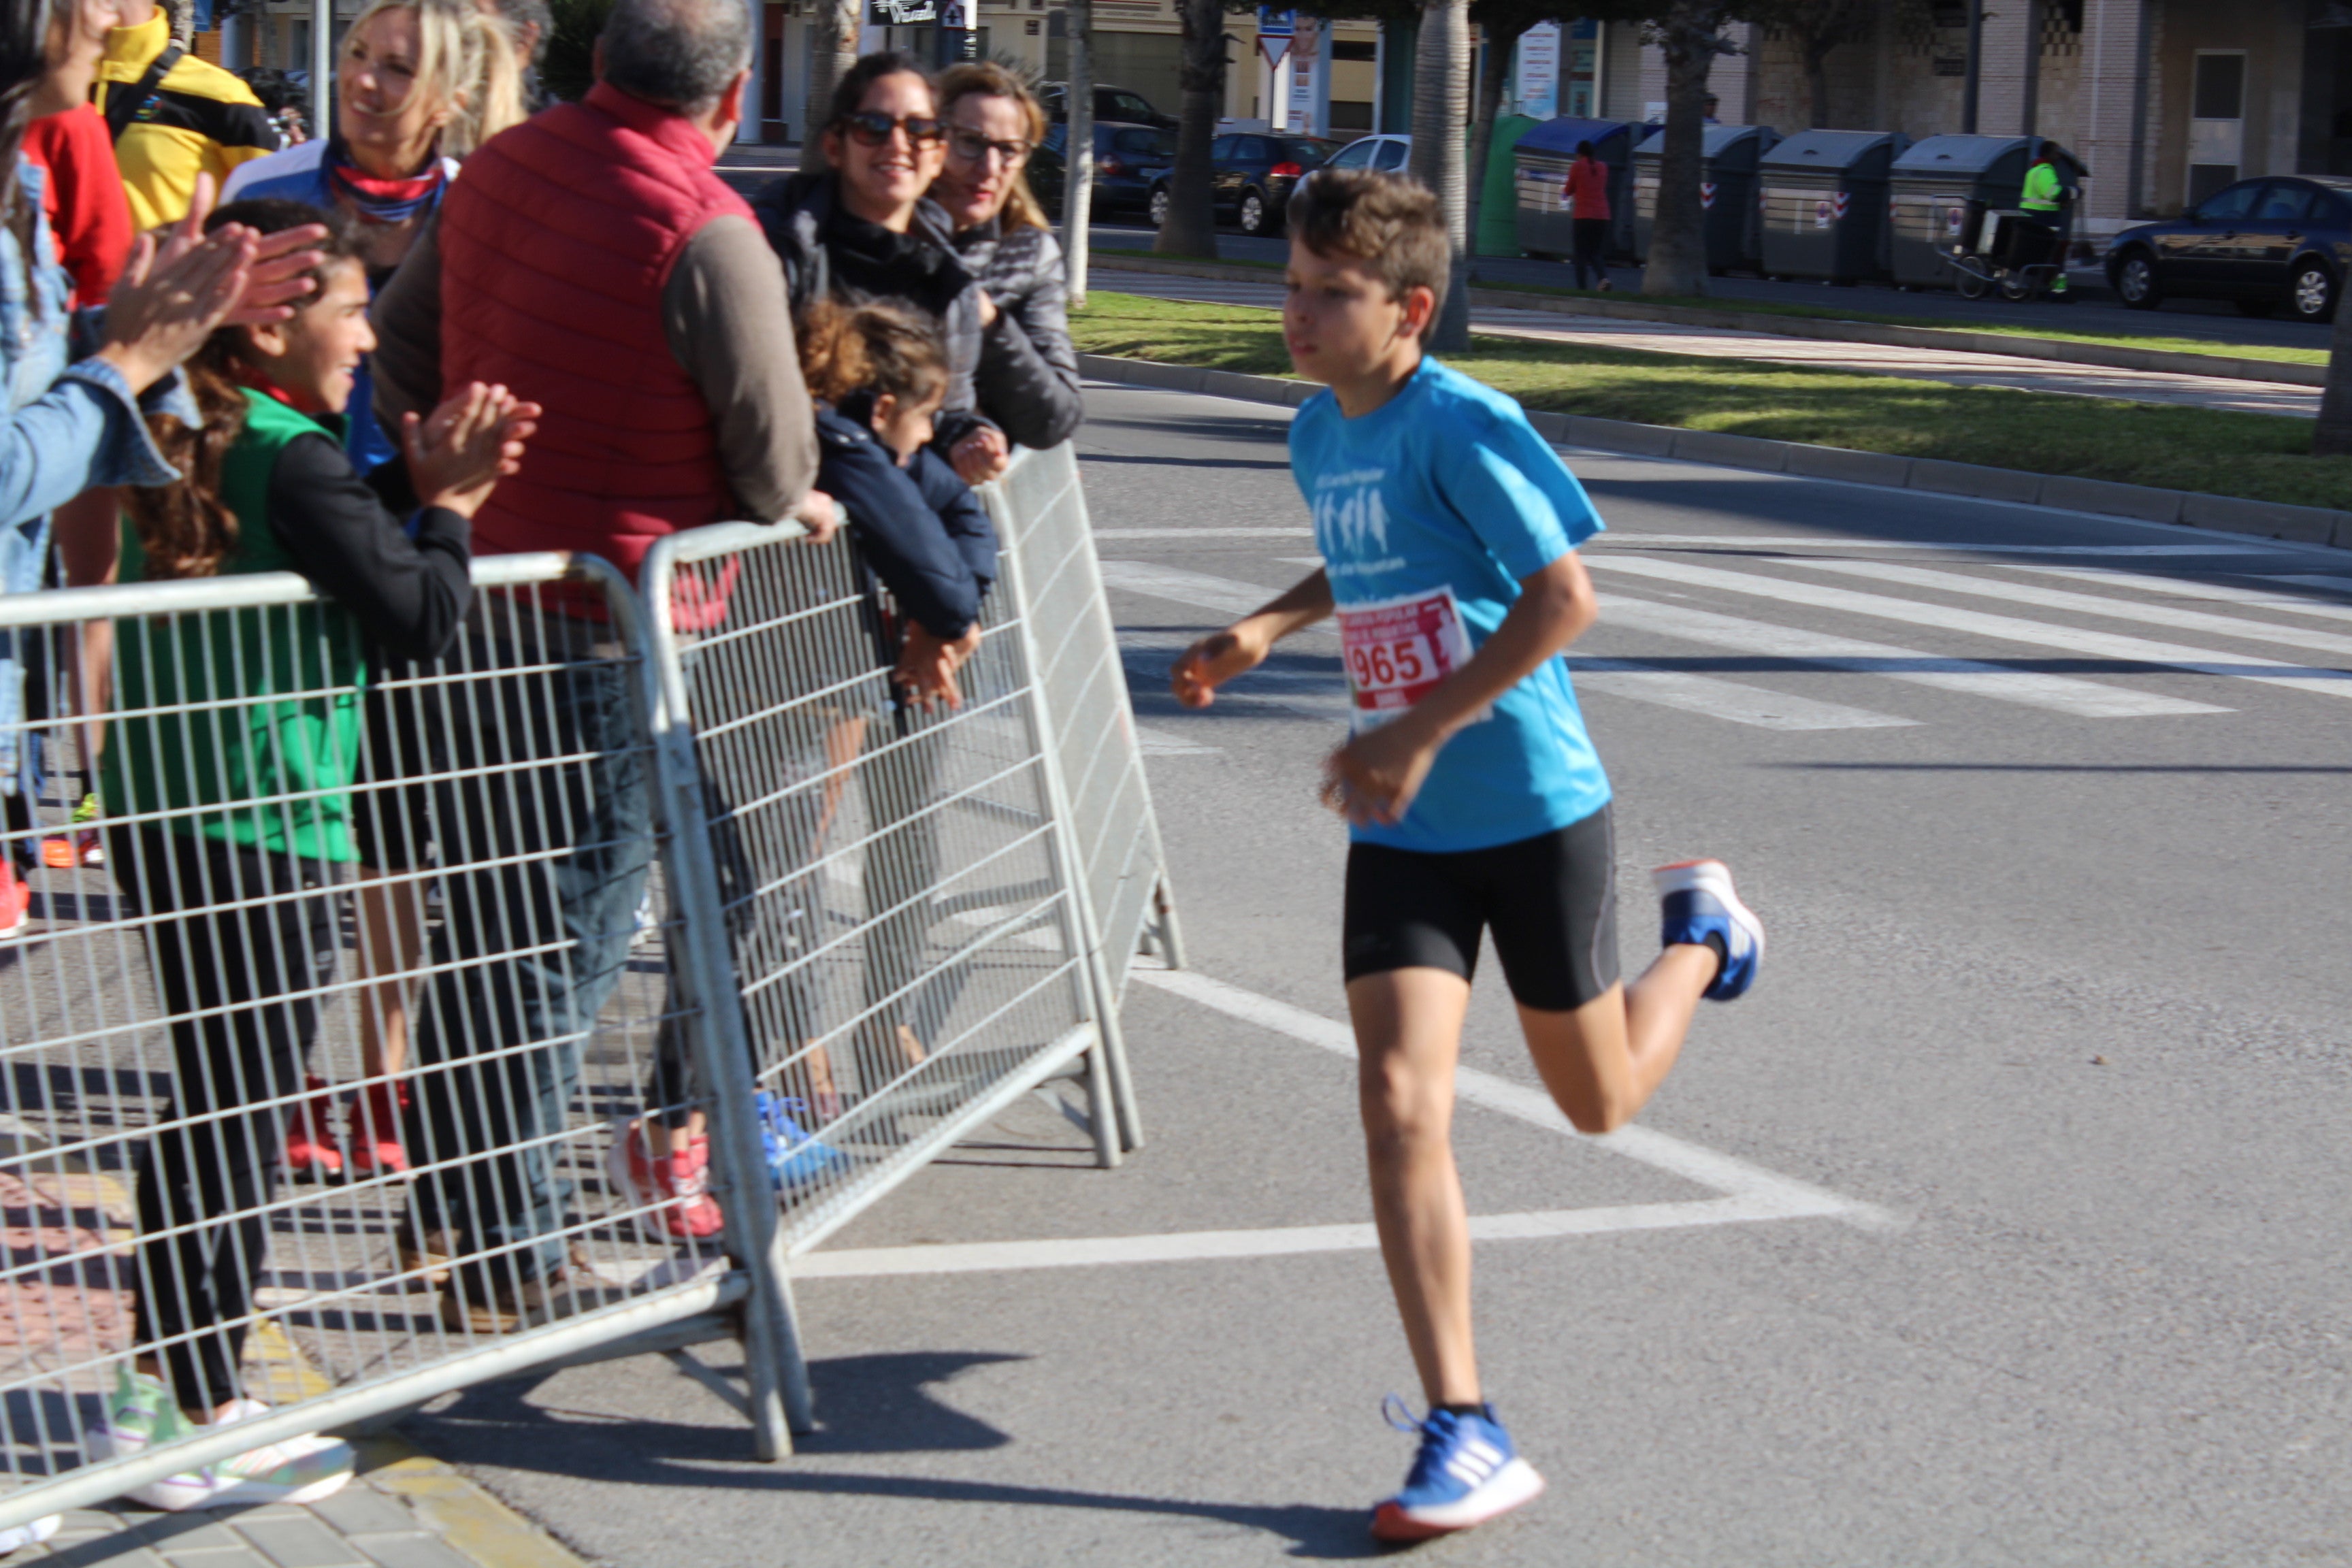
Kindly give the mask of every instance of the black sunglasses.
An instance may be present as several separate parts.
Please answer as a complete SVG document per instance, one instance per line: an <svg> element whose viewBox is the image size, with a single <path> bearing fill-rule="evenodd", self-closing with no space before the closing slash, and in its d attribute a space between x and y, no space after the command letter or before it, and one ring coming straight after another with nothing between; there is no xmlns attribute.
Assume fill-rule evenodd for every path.
<svg viewBox="0 0 2352 1568"><path fill-rule="evenodd" d="M845 115L839 123L848 135L866 146L879 147L888 143L894 131L903 130L911 145L939 141L946 132L939 119L923 116L894 117L878 111L869 110Z"/></svg>

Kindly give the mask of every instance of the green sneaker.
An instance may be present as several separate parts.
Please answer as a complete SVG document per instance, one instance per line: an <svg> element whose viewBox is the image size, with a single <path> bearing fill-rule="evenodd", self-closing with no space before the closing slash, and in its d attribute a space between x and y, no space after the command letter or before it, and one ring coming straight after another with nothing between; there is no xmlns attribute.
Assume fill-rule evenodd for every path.
<svg viewBox="0 0 2352 1568"><path fill-rule="evenodd" d="M268 1503L307 1504L337 1492L352 1477L355 1457L348 1443L308 1434L263 1447L194 1471L183 1472L131 1489L125 1495L139 1504L164 1511ZM186 1417L163 1381L125 1367L106 1422L92 1434L93 1455L101 1459L137 1454L157 1445L194 1436L206 1429ZM223 1419L225 1424L254 1419L270 1410L258 1401L238 1400Z"/></svg>

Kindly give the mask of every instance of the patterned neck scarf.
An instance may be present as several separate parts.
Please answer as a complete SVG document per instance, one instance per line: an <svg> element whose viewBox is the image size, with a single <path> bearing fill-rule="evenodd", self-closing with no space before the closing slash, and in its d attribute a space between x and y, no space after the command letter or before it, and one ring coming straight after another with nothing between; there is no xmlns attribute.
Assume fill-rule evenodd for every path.
<svg viewBox="0 0 2352 1568"><path fill-rule="evenodd" d="M368 174L352 160L347 145L340 134L330 139L324 156L326 172L332 192L351 204L363 222L379 225L399 224L436 206L446 185L444 163L436 152L429 155L423 170L406 177L383 178Z"/></svg>

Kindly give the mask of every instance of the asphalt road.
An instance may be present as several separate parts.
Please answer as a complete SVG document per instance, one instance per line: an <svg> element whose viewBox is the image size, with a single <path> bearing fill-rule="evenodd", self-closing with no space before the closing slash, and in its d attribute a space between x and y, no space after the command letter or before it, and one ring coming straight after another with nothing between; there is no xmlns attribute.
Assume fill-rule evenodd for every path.
<svg viewBox="0 0 2352 1568"><path fill-rule="evenodd" d="M2352 1537L2347 1027L2344 1019L2346 699L2352 696L2352 560L2185 530L1598 454L1571 454L1613 531L1587 552L1606 603L1578 680L1616 788L1627 963L1654 953L1643 869L1696 853L1729 859L1772 939L1757 992L1710 1009L1635 1141L1585 1142L1545 1123L1497 986L1475 1004L1458 1143L1482 1241L1477 1286L1488 1390L1553 1490L1514 1519L1426 1550L1444 1563L1790 1566L2343 1563ZM1097 388L1080 444L1192 952L1190 976L1140 976L1127 1010L1151 1142L1120 1172L1096 1173L1062 1109L1032 1102L829 1243L796 1288L825 1426L783 1464L757 1466L730 1410L659 1359L581 1369L455 1395L411 1430L596 1561L638 1565L1245 1564L1369 1555L1364 1513L1411 1457L1375 1406L1412 1382L1364 1225L1349 1066L1333 1048L1341 834L1311 800L1339 676L1327 645L1304 643L1207 713L1181 712L1157 689L1169 647L1302 573L1313 549L1283 455L1283 410L1170 394ZM1038 1268L982 1247L961 1271L894 1275L882 1247L1150 1237L1171 1260Z"/></svg>
<svg viewBox="0 0 2352 1568"><path fill-rule="evenodd" d="M1708 293L1728 303L1747 301L1832 307L1860 313L1931 318L1956 327L2002 325L2128 336L2170 337L2325 350L2329 342L2327 326L2243 317L2227 301L2175 300L2152 312L2126 308L2095 272L2072 273L2077 298L2066 305L1963 300L1951 289L1905 291L1882 283L1837 288L1816 282L1771 280L1742 275L1709 279ZM1564 263L1526 258L1481 258L1475 267L1477 280L1497 287L1531 284L1563 289L1573 287L1572 270ZM1277 237L1254 237L1221 228L1217 240L1221 258L1280 262L1287 258L1286 241ZM1095 245L1108 249L1150 250L1156 235L1150 227L1099 223L1089 230ZM1612 268L1617 289L1637 289L1641 274L1636 267Z"/></svg>

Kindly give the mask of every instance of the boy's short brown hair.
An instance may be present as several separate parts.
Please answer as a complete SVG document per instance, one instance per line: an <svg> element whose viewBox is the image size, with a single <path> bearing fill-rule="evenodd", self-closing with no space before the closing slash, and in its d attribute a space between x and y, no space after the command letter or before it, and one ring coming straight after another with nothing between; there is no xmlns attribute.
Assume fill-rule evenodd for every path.
<svg viewBox="0 0 2352 1568"><path fill-rule="evenodd" d="M1290 233L1315 254L1324 258L1345 258L1365 261L1396 299L1413 287L1429 287L1442 303L1448 285L1451 248L1436 195L1416 179L1372 170L1323 168L1301 183L1290 199L1287 218Z"/></svg>

